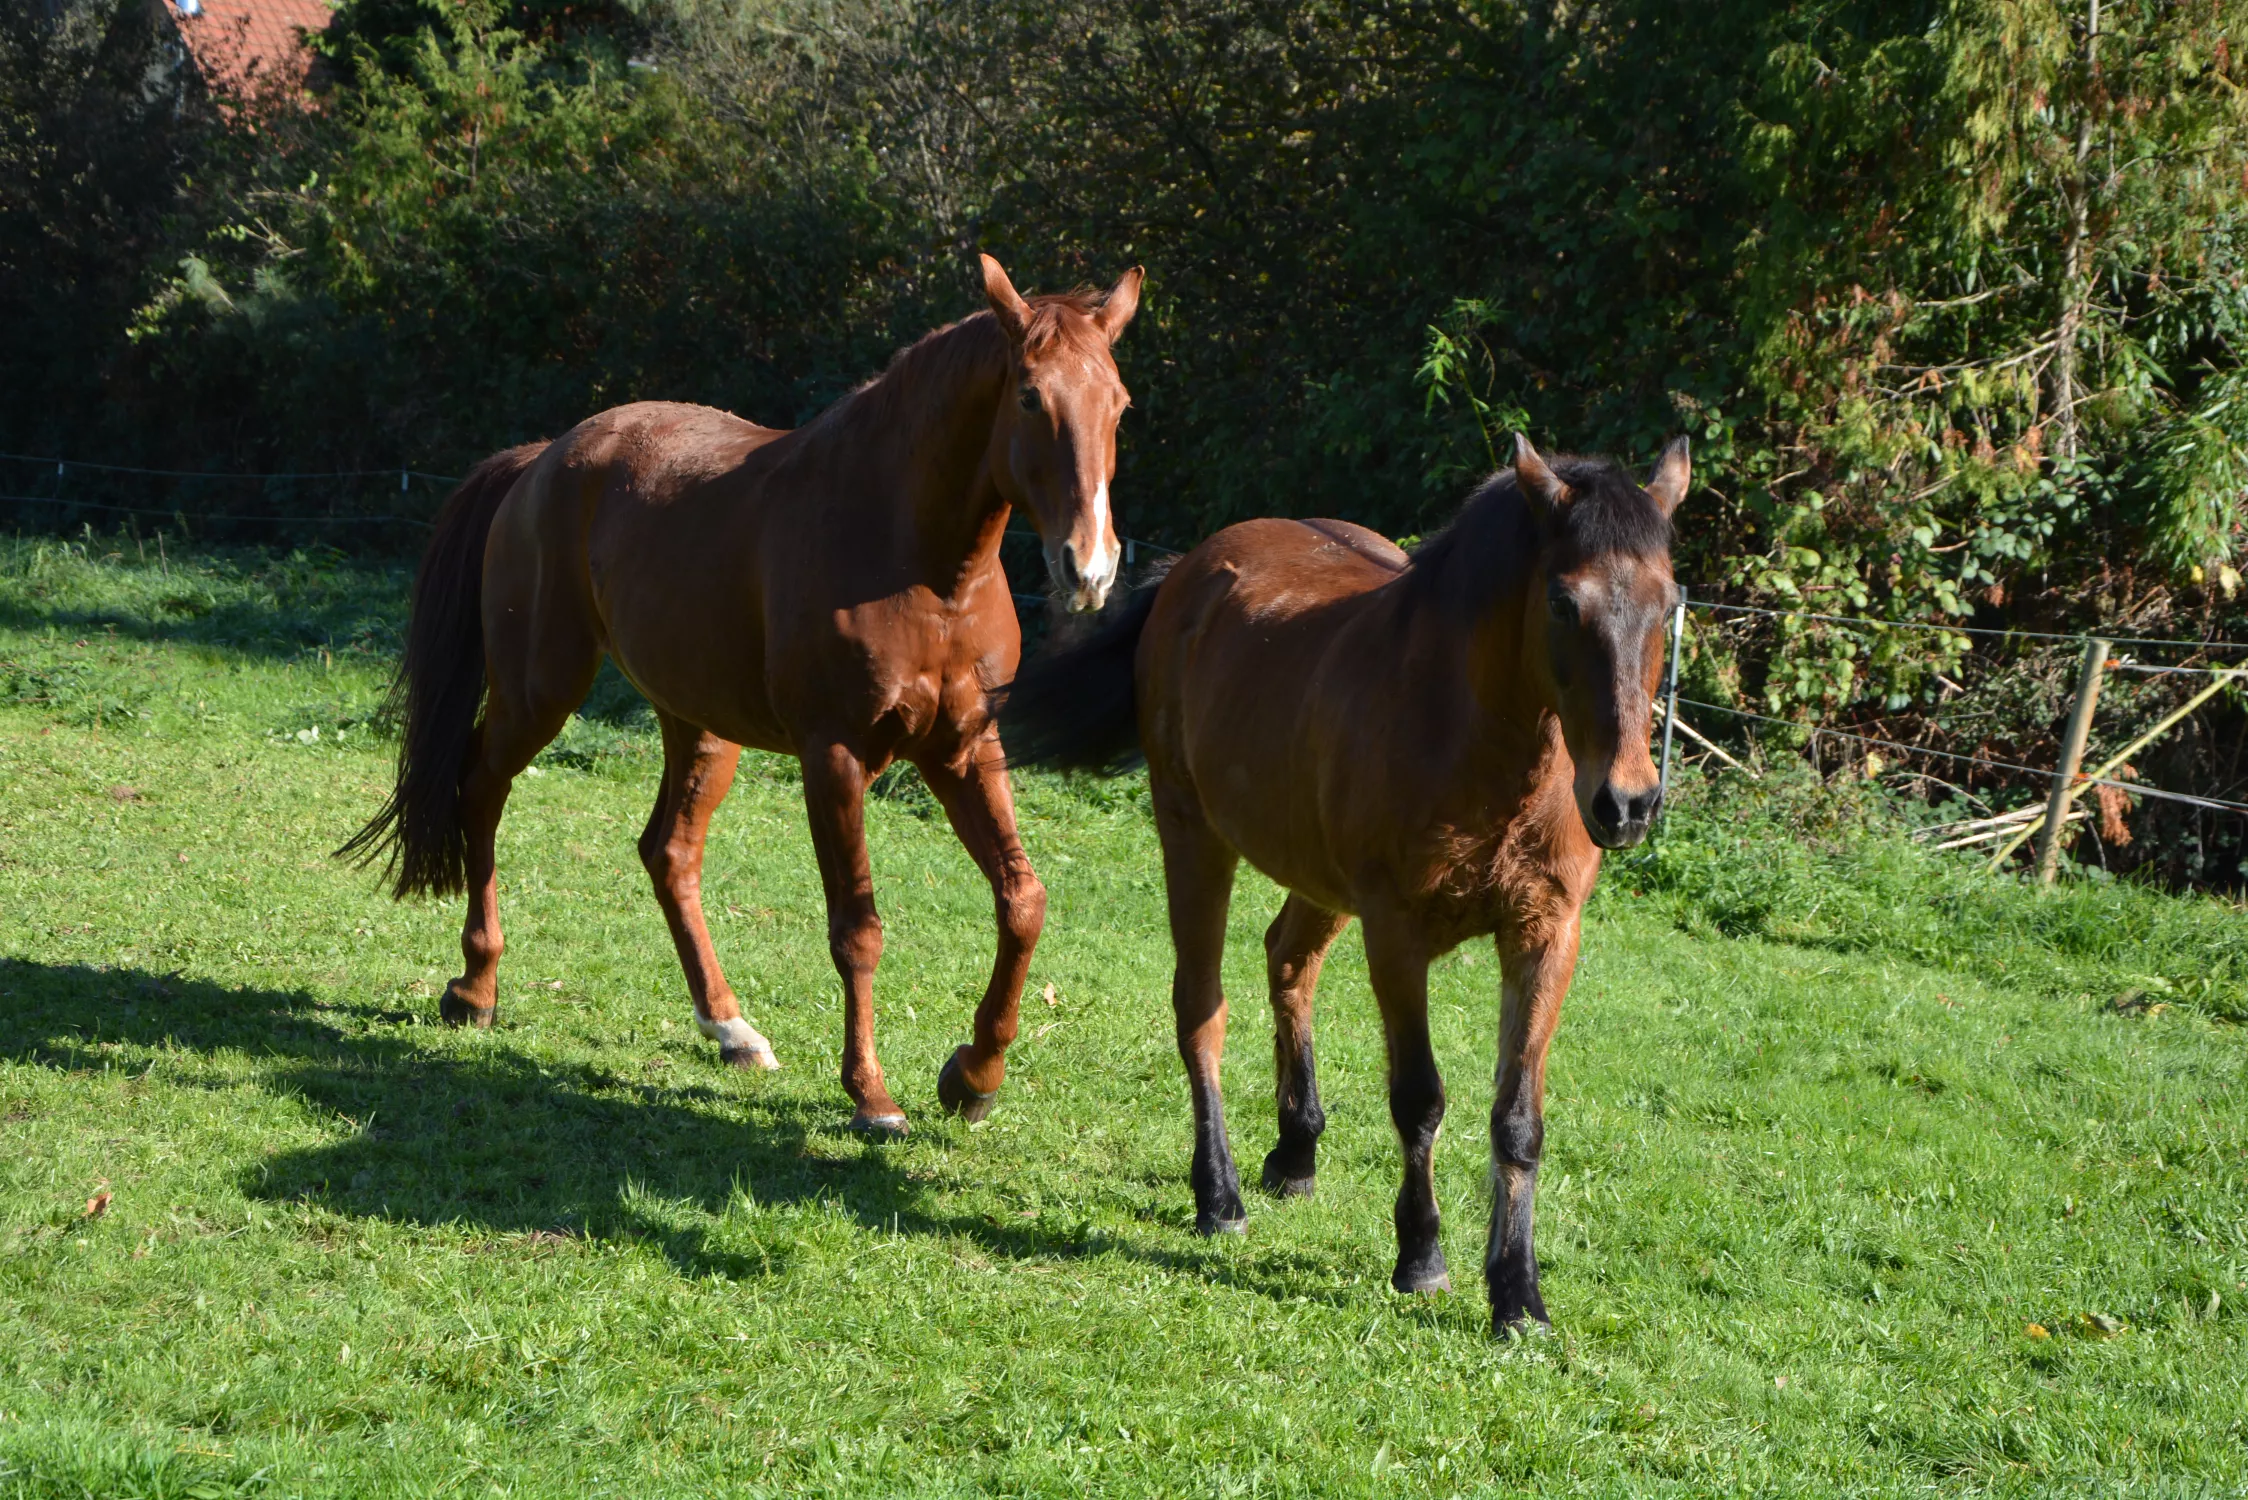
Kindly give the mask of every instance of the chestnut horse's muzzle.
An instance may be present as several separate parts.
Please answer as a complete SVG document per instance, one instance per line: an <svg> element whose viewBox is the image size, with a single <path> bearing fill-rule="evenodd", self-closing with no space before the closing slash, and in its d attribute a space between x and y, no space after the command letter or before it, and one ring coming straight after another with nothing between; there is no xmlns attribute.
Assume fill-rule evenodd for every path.
<svg viewBox="0 0 2248 1500"><path fill-rule="evenodd" d="M1081 562L1077 545L1072 541L1048 551L1049 574L1071 613L1095 612L1103 607L1117 575L1119 556L1116 551L1103 549L1097 541L1091 562Z"/></svg>

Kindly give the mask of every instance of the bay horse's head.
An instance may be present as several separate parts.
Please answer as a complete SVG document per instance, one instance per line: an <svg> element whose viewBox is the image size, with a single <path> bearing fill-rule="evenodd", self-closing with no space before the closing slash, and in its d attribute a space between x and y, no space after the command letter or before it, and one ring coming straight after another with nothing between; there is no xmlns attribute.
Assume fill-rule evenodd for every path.
<svg viewBox="0 0 2248 1500"><path fill-rule="evenodd" d="M1021 298L996 260L985 254L981 261L987 300L1011 347L1013 389L1000 404L992 436L991 473L1005 501L1027 510L1040 537L1051 582L1074 613L1100 609L1117 577L1122 549L1114 527L1109 491L1116 465L1116 428L1130 400L1110 350L1136 311L1144 271L1129 269L1107 293Z"/></svg>
<svg viewBox="0 0 2248 1500"><path fill-rule="evenodd" d="M1644 839L1661 800L1658 772L1649 752L1653 699L1663 667L1665 626L1679 598L1672 572L1670 518L1690 484L1689 443L1683 435L1666 446L1644 488L1613 463L1561 458L1550 465L1518 434L1513 474L1539 525L1543 544L1525 604L1526 665L1556 713L1574 766L1574 796L1585 828L1595 843L1607 849L1628 848Z"/></svg>

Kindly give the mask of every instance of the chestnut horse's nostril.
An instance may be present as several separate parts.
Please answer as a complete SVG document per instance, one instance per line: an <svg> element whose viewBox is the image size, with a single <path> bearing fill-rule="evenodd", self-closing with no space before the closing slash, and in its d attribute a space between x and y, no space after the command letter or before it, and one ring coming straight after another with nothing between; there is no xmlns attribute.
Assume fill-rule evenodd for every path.
<svg viewBox="0 0 2248 1500"><path fill-rule="evenodd" d="M1624 809L1611 784L1603 783L1593 796L1591 809L1596 820L1605 828L1614 829L1626 819Z"/></svg>
<svg viewBox="0 0 2248 1500"><path fill-rule="evenodd" d="M1083 573L1078 561L1076 545L1072 542L1064 545L1059 551L1059 566L1062 584L1065 590L1075 590L1082 583Z"/></svg>

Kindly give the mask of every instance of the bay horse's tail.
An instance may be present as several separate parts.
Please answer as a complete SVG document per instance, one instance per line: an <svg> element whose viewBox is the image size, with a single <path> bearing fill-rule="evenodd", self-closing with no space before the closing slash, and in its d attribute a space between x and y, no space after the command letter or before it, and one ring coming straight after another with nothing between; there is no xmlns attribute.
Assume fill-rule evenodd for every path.
<svg viewBox="0 0 2248 1500"><path fill-rule="evenodd" d="M480 462L442 505L415 580L406 644L390 692L388 712L404 717L394 790L382 809L336 853L364 864L384 857L394 896L459 894L465 886L465 839L458 816L460 788L486 689L481 599L482 574L488 534L501 501L549 444L535 441L494 455Z"/></svg>
<svg viewBox="0 0 2248 1500"><path fill-rule="evenodd" d="M1027 665L997 697L997 715L1009 765L1092 771L1100 775L1119 775L1144 761L1137 720L1135 660L1138 643L1154 606L1164 576L1160 572L1133 593L1114 616L1081 641L1044 655Z"/></svg>

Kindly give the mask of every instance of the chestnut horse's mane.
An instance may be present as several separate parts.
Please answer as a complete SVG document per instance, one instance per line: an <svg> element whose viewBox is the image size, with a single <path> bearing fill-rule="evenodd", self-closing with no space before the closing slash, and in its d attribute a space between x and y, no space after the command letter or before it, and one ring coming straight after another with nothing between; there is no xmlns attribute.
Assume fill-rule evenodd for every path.
<svg viewBox="0 0 2248 1500"><path fill-rule="evenodd" d="M1541 545L1539 530L1512 468L1495 473L1466 501L1452 524L1413 550L1407 576L1438 599L1473 614L1518 587ZM1572 492L1563 514L1566 537L1576 552L1588 558L1616 552L1666 554L1672 539L1671 522L1621 465L1610 459L1572 455L1548 456L1548 465Z"/></svg>
<svg viewBox="0 0 2248 1500"><path fill-rule="evenodd" d="M883 371L828 407L808 427L848 421L878 423L908 420L983 371L1005 362L1006 339L994 314L986 310L935 330L897 351ZM1027 298L1031 314L1025 338L1025 349L1035 355L1055 345L1096 344L1107 347L1098 332L1062 317L1065 310L1089 316L1101 306L1105 294L1094 289Z"/></svg>

